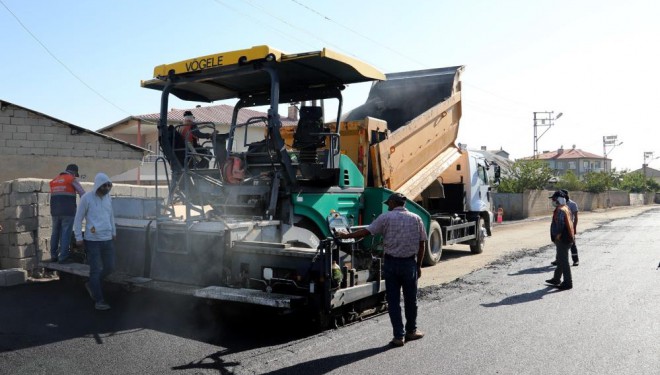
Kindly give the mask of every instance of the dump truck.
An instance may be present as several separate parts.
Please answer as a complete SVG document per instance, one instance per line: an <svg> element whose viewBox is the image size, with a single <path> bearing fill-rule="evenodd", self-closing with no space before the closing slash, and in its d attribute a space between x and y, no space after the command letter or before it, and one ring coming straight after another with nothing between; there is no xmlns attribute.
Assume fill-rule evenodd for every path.
<svg viewBox="0 0 660 375"><path fill-rule="evenodd" d="M142 87L160 91L159 145L162 152L159 162L169 166L168 195L161 206L159 200L113 199L117 228L116 269L109 279L134 289L147 288L191 295L226 305L263 306L284 313L303 312L321 327L349 322L365 314L385 310L382 242L377 236L360 241L336 239L334 233L366 226L388 208L382 203L395 189L411 198L405 207L421 216L430 238L426 264L438 263L443 244L470 243L474 252L480 252L490 220L483 210L472 209L467 199L483 190L472 191L477 165L485 165L454 145L460 117L460 74L462 67L387 75L361 61L327 49L290 55L266 45L204 56L155 67L153 78L141 82ZM197 123L197 127L211 136L203 144L193 145L181 135L179 126L168 125L169 96L188 101L201 102L236 99L230 131L222 134L217 123ZM342 91L348 84L375 81L366 103L342 117ZM282 128L279 112L280 105L299 105L299 120L296 128ZM244 108L267 106L267 114L238 123L238 114ZM45 264L50 268L85 276L88 271L84 264ZM419 97L414 107L382 93L405 88L406 97ZM337 102L335 120L326 122L325 103L331 100ZM256 126L264 128L264 139L249 140L246 129ZM177 207L185 207L184 214L179 216Z"/></svg>
<svg viewBox="0 0 660 375"><path fill-rule="evenodd" d="M340 127L342 151L361 168L367 186L395 190L415 201L431 215L429 230L429 246L425 254L424 264L428 266L434 265L440 260L443 246L458 244L467 244L474 255L483 252L486 237L491 235L493 220L491 186L499 181L500 167L480 151L470 151L455 145L462 110L461 103L461 76L464 66L456 66L444 68L387 74L385 80L374 82L365 103L344 115ZM495 178L491 180L488 172L491 168Z"/></svg>

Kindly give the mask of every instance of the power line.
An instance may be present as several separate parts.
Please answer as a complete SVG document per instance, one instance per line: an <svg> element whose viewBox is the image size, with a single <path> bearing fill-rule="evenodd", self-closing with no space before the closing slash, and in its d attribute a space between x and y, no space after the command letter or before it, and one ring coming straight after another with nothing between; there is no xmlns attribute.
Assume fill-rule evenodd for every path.
<svg viewBox="0 0 660 375"><path fill-rule="evenodd" d="M330 22L338 26L343 28L356 35L362 37L362 38L388 50L407 60L419 65L423 68L428 68L428 65L414 59L392 48L354 30L335 21L329 17L302 3L296 0L290 0L293 2L313 13Z"/></svg>
<svg viewBox="0 0 660 375"><path fill-rule="evenodd" d="M265 26L273 30L279 34L283 36L291 39L301 44L309 47L314 48L312 45L306 42L301 39L297 38L278 29L262 22L248 13L241 12L241 11L228 5L220 0L213 0L218 4L229 9L234 12L245 18L250 19L262 26Z"/></svg>
<svg viewBox="0 0 660 375"><path fill-rule="evenodd" d="M400 52L361 33L339 23L328 16L307 5L302 3L298 0L290 0L294 3L317 15L325 20L334 24L366 40L386 49L395 54L424 68L429 68L428 64L423 63L408 56ZM506 100L521 105L532 107L531 105L519 102L485 90L473 85L465 83L468 86L501 99Z"/></svg>
<svg viewBox="0 0 660 375"><path fill-rule="evenodd" d="M12 15L19 24L40 46L56 61L63 67L76 79L91 91L103 100L126 114L130 115L130 113L112 102L88 84L78 76L62 61L51 52L46 45L39 40L23 23L9 8L2 0L0 0L0 4Z"/></svg>
<svg viewBox="0 0 660 375"><path fill-rule="evenodd" d="M264 8L265 7L255 5L251 1L247 0L242 0L242 1L255 8L260 10L265 13L269 16L290 27L311 36L332 47L339 51L343 51L347 53L352 55L353 57L357 57L356 55L349 52L338 46L315 35L316 34L307 30L294 25L286 20L278 16L273 14Z"/></svg>

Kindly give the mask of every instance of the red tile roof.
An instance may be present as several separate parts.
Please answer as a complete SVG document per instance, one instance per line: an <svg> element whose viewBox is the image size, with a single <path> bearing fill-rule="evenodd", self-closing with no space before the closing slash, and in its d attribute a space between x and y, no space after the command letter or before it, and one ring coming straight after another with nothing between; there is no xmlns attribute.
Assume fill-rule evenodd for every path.
<svg viewBox="0 0 660 375"><path fill-rule="evenodd" d="M183 113L189 109L195 117L195 122L212 122L220 124L230 124L231 122L234 107L225 104L186 109L173 109L168 112L168 120L172 122L183 122ZM238 123L244 123L250 118L255 117L268 116L263 112L257 111L247 108L242 108L238 114ZM156 122L160 119L160 113L151 113L153 114L137 115L134 118ZM293 126L297 125L297 121L286 117L281 117L282 126ZM254 124L261 127L264 124Z"/></svg>
<svg viewBox="0 0 660 375"><path fill-rule="evenodd" d="M584 151L580 149L561 149L549 152L540 153L537 157L537 159L546 160L571 159L582 159L586 158L593 159L603 159L603 156ZM528 157L524 159L533 159L533 157Z"/></svg>

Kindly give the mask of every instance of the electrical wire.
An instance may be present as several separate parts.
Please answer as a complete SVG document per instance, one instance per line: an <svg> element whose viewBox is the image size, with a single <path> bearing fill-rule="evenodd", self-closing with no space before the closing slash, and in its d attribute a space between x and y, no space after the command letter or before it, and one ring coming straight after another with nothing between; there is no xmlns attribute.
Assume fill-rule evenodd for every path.
<svg viewBox="0 0 660 375"><path fill-rule="evenodd" d="M71 75L91 91L103 100L125 114L130 115L130 113L117 105L111 101L87 83L81 78L51 51L37 36L33 34L25 24L21 21L17 15L13 13L5 3L1 0L0 0L0 4L10 13L19 24L41 47L58 63Z"/></svg>

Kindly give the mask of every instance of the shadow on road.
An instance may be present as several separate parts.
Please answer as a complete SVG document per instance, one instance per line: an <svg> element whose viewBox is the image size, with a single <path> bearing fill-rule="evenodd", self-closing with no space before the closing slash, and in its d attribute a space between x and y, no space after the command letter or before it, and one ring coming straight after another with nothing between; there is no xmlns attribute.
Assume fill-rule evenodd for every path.
<svg viewBox="0 0 660 375"><path fill-rule="evenodd" d="M228 313L207 305L192 297L146 291L134 293L114 288L107 290L106 298L113 308L107 311L96 311L83 286L55 281L26 284L2 289L0 296L0 353L85 337L92 339L99 345L103 345L106 339L113 336L129 334L144 330L152 330L224 347L233 352L279 344L306 337L313 333L308 328L294 322L292 317L278 316L271 312L267 314L257 310Z"/></svg>
<svg viewBox="0 0 660 375"><path fill-rule="evenodd" d="M474 255L469 251L469 249L462 248L464 249L444 248L442 250L442 261L446 261Z"/></svg>
<svg viewBox="0 0 660 375"><path fill-rule="evenodd" d="M555 293L560 291L560 290L550 286L547 286L543 288L533 292L524 293L512 296L507 297L499 302L489 303L482 303L481 306L488 307L496 307L501 306L512 305L529 302L542 299L544 295L551 293Z"/></svg>
<svg viewBox="0 0 660 375"><path fill-rule="evenodd" d="M546 273L555 268L554 266L549 265L547 266L540 267L536 267L520 270L515 273L507 274L510 276L526 275L533 274L537 274Z"/></svg>
<svg viewBox="0 0 660 375"><path fill-rule="evenodd" d="M368 349L352 353L320 358L273 371L264 374L272 375L319 374L328 373L349 364L354 363L386 351L392 348L389 344L381 347ZM232 367L239 365L238 363L234 362L225 363L222 358L225 352L217 352L202 359L202 360L179 366L172 367L173 370L204 369L216 370L222 375L234 373Z"/></svg>

